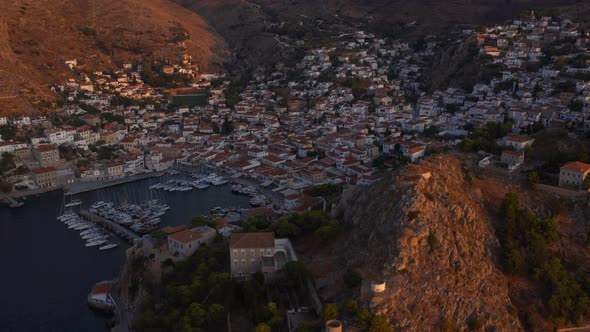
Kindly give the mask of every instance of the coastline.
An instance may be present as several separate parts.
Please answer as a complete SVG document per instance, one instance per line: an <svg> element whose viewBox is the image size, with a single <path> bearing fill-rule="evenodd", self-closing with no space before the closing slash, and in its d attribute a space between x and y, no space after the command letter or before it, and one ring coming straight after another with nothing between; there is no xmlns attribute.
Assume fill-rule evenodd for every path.
<svg viewBox="0 0 590 332"><path fill-rule="evenodd" d="M127 183L145 179L160 176L164 172L151 172L147 173L144 173L103 181L77 182L63 187L65 196L68 196L91 191Z"/></svg>
<svg viewBox="0 0 590 332"><path fill-rule="evenodd" d="M51 188L41 188L29 190L17 191L13 191L9 193L0 193L0 200L7 199L13 199L26 198L30 196L36 196L55 191L62 190L66 196L74 195L91 191L110 187L159 176L164 172L150 172L140 174L102 181L77 182L72 184L53 187Z"/></svg>

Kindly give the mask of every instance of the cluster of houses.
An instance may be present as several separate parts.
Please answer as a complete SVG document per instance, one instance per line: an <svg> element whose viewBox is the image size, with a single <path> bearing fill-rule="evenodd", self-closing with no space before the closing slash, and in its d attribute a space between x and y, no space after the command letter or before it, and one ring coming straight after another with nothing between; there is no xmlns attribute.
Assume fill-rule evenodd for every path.
<svg viewBox="0 0 590 332"><path fill-rule="evenodd" d="M21 128L38 128L28 142L0 141L0 152L12 152L30 171L28 184L47 189L74 181L92 181L116 178L147 171L160 171L176 165L207 165L237 176L250 177L267 186L273 185L283 196L288 208L305 207L309 202L301 192L309 186L328 182L336 184L371 184L379 177L372 161L384 155L416 162L428 153L456 143L472 129L489 122L513 121L513 133L503 143L512 147L501 154L501 161L513 170L524 161L524 147L533 141L519 133L530 131L533 126L562 126L581 131L590 129L588 114L590 110L590 64L587 58L589 38L574 22L532 16L477 31L466 30L451 38L431 36L420 47L358 31L345 38L335 39L331 46L309 49L300 61L291 66L280 63L258 68L236 97L235 88L219 74L198 74L187 56L179 65L165 66L166 74L184 73L196 77L192 87L206 91L202 102L174 105L165 98L161 90L144 83L141 64L124 64L121 69L112 73L96 72L89 74L78 72L78 77L53 88L68 101L52 118L38 117L0 118L0 124ZM476 42L484 60L501 68L489 82L476 84L469 90L451 88L429 92L423 90L424 65L437 51L437 44ZM83 152L85 162L61 159L58 147L71 147ZM96 147L116 147L111 159L101 160ZM8 179L14 183L25 183L21 174ZM76 123L54 121L55 117L63 119L76 119ZM121 104L121 96L135 102ZM75 60L67 64L76 72ZM542 49L552 49L551 54L543 54Z"/></svg>

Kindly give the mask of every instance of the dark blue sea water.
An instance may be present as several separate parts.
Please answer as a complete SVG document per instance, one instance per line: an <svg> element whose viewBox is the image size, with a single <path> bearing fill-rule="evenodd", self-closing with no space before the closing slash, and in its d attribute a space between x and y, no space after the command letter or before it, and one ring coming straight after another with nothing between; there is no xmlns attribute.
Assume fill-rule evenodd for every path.
<svg viewBox="0 0 590 332"><path fill-rule="evenodd" d="M122 246L102 253L95 248L86 248L77 231L69 229L55 218L60 214L64 199L61 193L55 192L27 199L23 208L12 209L0 206L0 331L104 331L110 317L96 313L86 306L86 296L97 281L115 278L124 262L126 243L119 241ZM159 179L150 179L77 195L86 205L98 200L140 202L146 199L158 198L172 207L162 218L162 226L188 224L195 214L207 214L210 208L215 206L230 207L248 207L248 197L232 194L229 185L185 192L153 192L147 188Z"/></svg>

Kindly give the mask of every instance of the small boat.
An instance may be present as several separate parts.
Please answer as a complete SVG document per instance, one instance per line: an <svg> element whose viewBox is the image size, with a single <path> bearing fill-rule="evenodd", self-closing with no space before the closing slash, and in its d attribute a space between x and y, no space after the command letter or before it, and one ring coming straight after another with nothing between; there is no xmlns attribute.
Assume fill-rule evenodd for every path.
<svg viewBox="0 0 590 332"><path fill-rule="evenodd" d="M87 229L93 226L90 224L83 224L79 226L74 228L74 230L79 231Z"/></svg>
<svg viewBox="0 0 590 332"><path fill-rule="evenodd" d="M69 208L81 205L82 203L82 201L77 199L76 200L72 200L72 201L64 205L67 208Z"/></svg>
<svg viewBox="0 0 590 332"><path fill-rule="evenodd" d="M85 246L87 247L91 247L100 245L105 243L109 241L105 239L99 239L101 240L96 240L91 242L87 242Z"/></svg>
<svg viewBox="0 0 590 332"><path fill-rule="evenodd" d="M111 249L119 246L119 244L117 243L109 243L109 244L99 247L100 252L101 251Z"/></svg>
<svg viewBox="0 0 590 332"><path fill-rule="evenodd" d="M89 306L93 308L111 313L115 310L116 304L111 294L111 290L113 285L113 281L103 281L96 284L93 288L87 299Z"/></svg>
<svg viewBox="0 0 590 332"><path fill-rule="evenodd" d="M88 234L97 232L99 229L96 227L92 227L88 229L86 229L80 232L80 235L83 236L87 235Z"/></svg>

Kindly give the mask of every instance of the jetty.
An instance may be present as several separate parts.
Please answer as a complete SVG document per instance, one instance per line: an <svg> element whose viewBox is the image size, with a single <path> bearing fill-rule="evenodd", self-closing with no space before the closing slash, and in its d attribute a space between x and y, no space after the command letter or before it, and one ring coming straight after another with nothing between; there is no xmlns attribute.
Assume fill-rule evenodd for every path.
<svg viewBox="0 0 590 332"><path fill-rule="evenodd" d="M5 194L0 194L0 200L3 200L7 202L9 207L12 208L20 207L24 205L24 203L18 201L12 197L9 196Z"/></svg>
<svg viewBox="0 0 590 332"><path fill-rule="evenodd" d="M97 215L87 210L83 209L78 213L82 219L92 222L108 230L123 239L132 244L134 240L140 238L140 236L134 232L112 221Z"/></svg>

